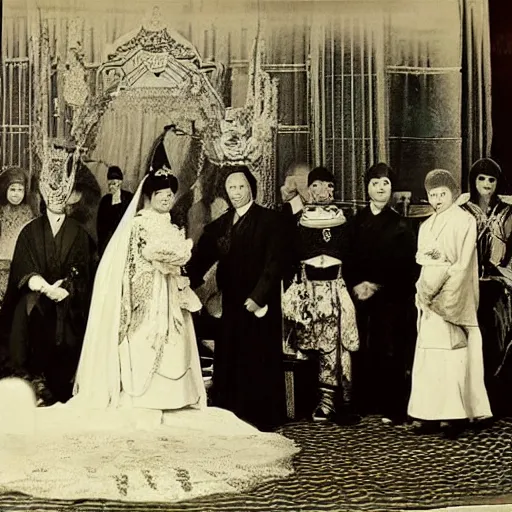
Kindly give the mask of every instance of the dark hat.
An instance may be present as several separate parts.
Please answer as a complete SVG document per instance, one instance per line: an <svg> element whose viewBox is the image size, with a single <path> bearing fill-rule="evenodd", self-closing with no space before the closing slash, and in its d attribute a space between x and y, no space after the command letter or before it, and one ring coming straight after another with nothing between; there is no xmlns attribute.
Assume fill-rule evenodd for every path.
<svg viewBox="0 0 512 512"><path fill-rule="evenodd" d="M107 179L110 180L123 180L123 174L121 170L118 166L111 166L108 168L107 175Z"/></svg>
<svg viewBox="0 0 512 512"><path fill-rule="evenodd" d="M317 167L309 172L308 177L308 187L312 185L316 181L321 181L331 183L335 183L334 175L327 168L323 167Z"/></svg>
<svg viewBox="0 0 512 512"><path fill-rule="evenodd" d="M392 188L394 185L396 180L396 176L394 171L388 164L380 162L371 166L367 171L365 175L365 187L367 188L369 184L372 179L388 178L391 183Z"/></svg>
<svg viewBox="0 0 512 512"><path fill-rule="evenodd" d="M26 186L28 179L27 175L24 170L18 167L7 167L0 173L2 180L6 185L8 187L14 183L18 183Z"/></svg>
<svg viewBox="0 0 512 512"><path fill-rule="evenodd" d="M451 190L451 191L454 196L458 195L460 191L459 186L455 180L453 176L449 171L441 169L437 169L429 172L426 176L424 185L427 193L431 190L435 188L442 187L446 187Z"/></svg>
<svg viewBox="0 0 512 512"><path fill-rule="evenodd" d="M229 177L233 174L240 173L244 175L249 183L252 194L252 198L255 199L257 195L257 181L255 177L251 172L247 166L241 165L236 165L232 166L228 166L224 179L224 185Z"/></svg>
<svg viewBox="0 0 512 512"><path fill-rule="evenodd" d="M479 175L493 176L497 181L495 197L502 192L504 177L501 167L496 162L490 158L483 158L478 160L472 165L469 176L470 200L477 203L479 199L479 195L476 188L476 180Z"/></svg>

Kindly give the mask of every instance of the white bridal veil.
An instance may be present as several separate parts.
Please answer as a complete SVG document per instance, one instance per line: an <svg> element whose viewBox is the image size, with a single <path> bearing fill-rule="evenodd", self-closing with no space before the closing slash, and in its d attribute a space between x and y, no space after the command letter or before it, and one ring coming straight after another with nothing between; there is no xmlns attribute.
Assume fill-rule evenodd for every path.
<svg viewBox="0 0 512 512"><path fill-rule="evenodd" d="M67 404L90 408L118 407L120 394L120 369L118 352L122 285L123 275L128 253L132 223L141 202L143 184L145 177L140 184L119 225L107 246L96 272L90 308L82 352L75 380L74 396Z"/></svg>

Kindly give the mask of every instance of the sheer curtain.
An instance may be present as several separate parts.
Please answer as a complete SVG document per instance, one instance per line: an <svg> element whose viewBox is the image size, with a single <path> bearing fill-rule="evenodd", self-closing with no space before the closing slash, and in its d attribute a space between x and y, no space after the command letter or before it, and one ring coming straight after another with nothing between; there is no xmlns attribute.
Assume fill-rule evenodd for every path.
<svg viewBox="0 0 512 512"><path fill-rule="evenodd" d="M384 63L384 16L380 10L353 9L341 10L314 17L311 44L312 87L314 156L316 165L325 165L333 170L337 180L338 196L341 200L362 200L365 196L362 175L373 162L387 160L386 127L386 85Z"/></svg>

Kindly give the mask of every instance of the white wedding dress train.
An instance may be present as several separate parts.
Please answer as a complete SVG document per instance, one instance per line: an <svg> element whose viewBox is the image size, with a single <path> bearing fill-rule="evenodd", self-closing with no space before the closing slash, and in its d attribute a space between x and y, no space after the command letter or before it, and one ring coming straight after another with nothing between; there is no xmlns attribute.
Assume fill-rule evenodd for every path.
<svg viewBox="0 0 512 512"><path fill-rule="evenodd" d="M19 492L47 499L102 499L136 501L178 501L215 493L236 492L270 479L283 478L292 472L291 459L299 451L294 442L278 434L260 432L228 411L206 407L206 397L190 315L187 311L182 319L188 327L175 343L185 342L184 349L191 362L183 366L192 376L176 396L177 403L162 393L162 409L181 407L193 401L196 405L174 410L158 410L156 397L158 391L148 386L146 395L127 397L122 388L132 381L122 366L129 360L132 371L141 361L139 352L120 350L121 302L125 264L129 252L131 228L140 197L141 185L106 250L97 272L82 353L76 377L75 396L67 403L38 409L30 385L18 379L0 380L0 492ZM173 362L169 359L164 377L173 378ZM175 384L163 382L168 393L176 389ZM160 308L165 292L156 302ZM175 374L183 381L181 370Z"/></svg>

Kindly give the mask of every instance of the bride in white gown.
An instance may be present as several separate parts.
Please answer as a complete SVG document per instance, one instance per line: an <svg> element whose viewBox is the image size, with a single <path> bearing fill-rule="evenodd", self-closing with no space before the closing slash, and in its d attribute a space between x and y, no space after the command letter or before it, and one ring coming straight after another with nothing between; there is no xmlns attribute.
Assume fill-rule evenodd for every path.
<svg viewBox="0 0 512 512"><path fill-rule="evenodd" d="M293 442L277 434L262 433L227 411L206 407L206 395L191 315L202 307L180 269L190 258L192 245L183 232L168 220L178 183L165 167L143 180L102 258L96 276L85 338L75 381L74 397L67 403L38 409L23 384L12 379L0 382L0 407L4 413L0 425L0 490L22 492L44 498L80 499L95 498L137 501L175 501L220 492L234 492L263 481L286 476L291 472L291 458L298 450Z"/></svg>

